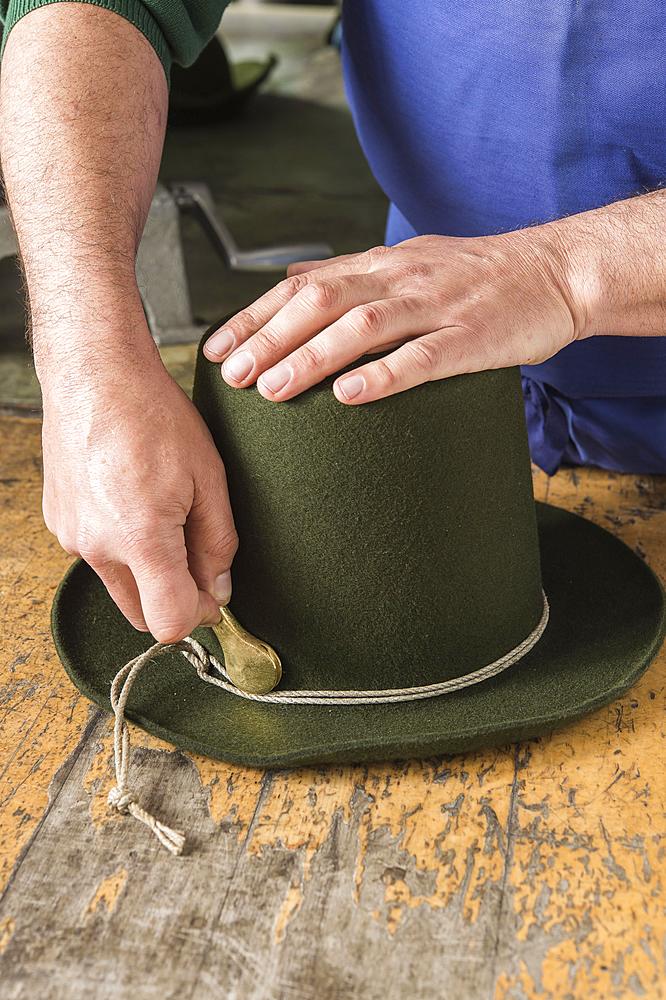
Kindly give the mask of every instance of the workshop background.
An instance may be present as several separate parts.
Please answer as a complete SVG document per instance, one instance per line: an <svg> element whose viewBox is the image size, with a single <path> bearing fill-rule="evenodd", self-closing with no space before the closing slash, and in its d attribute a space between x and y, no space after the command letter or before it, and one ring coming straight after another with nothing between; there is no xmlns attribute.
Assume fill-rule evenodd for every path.
<svg viewBox="0 0 666 1000"><path fill-rule="evenodd" d="M140 824L128 823L106 806L113 779L111 719L77 693L60 666L50 637L49 612L53 593L70 560L41 522L40 394L25 343L21 286L7 212L0 207L0 573L2 654L0 660L0 998L110 998L227 997L242 1000L302 1000L454 997L458 1000L597 1000L666 997L666 802L664 718L666 659L664 651L630 694L546 739L459 757L356 767L261 771L220 763L174 750L132 727L133 769L153 811L196 835L189 855L175 861ZM191 390L195 339L209 323L247 303L275 281L289 245L322 244L341 254L381 243L386 204L361 155L344 98L335 34L336 7L239 1L225 13L223 37L233 63L263 62L274 52L278 61L259 91L236 116L221 123L169 127L160 180L139 261L146 311L166 364L185 390ZM582 514L618 535L666 579L666 479L564 469L551 480L534 469L535 496Z"/></svg>

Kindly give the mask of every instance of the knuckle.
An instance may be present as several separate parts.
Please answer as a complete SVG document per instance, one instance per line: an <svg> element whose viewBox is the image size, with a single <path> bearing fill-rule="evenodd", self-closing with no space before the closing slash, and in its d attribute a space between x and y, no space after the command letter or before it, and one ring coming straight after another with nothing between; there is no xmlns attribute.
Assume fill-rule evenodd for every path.
<svg viewBox="0 0 666 1000"><path fill-rule="evenodd" d="M231 529L221 532L218 536L214 553L223 559L232 559L235 555L238 549L239 543L238 535L235 529Z"/></svg>
<svg viewBox="0 0 666 1000"><path fill-rule="evenodd" d="M320 370L326 362L326 354L322 348L312 343L304 344L299 350L297 358L299 368L306 371Z"/></svg>
<svg viewBox="0 0 666 1000"><path fill-rule="evenodd" d="M352 319L354 328L362 337L367 338L378 333L384 327L384 313L382 308L376 303L369 303L356 307L352 312L353 314Z"/></svg>
<svg viewBox="0 0 666 1000"><path fill-rule="evenodd" d="M324 311L330 310L336 302L337 298L337 290L331 282L327 281L317 281L311 283L304 288L301 294L314 309Z"/></svg>
<svg viewBox="0 0 666 1000"><path fill-rule="evenodd" d="M199 623L187 619L183 616L174 616L170 618L153 619L148 625L151 633L158 642L167 643L178 642L190 633L190 632Z"/></svg>
<svg viewBox="0 0 666 1000"><path fill-rule="evenodd" d="M378 383L385 388L390 388L396 385L397 381L397 374L386 359L378 359L374 364L375 373Z"/></svg>
<svg viewBox="0 0 666 1000"><path fill-rule="evenodd" d="M440 364L442 355L441 346L435 341L416 340L404 346L411 366L418 371L430 374L437 369Z"/></svg>
<svg viewBox="0 0 666 1000"><path fill-rule="evenodd" d="M257 319L256 315L251 308L245 308L224 324L231 331L233 335L238 336L244 334L246 331L255 327L257 323Z"/></svg>
<svg viewBox="0 0 666 1000"><path fill-rule="evenodd" d="M375 268L384 265L386 259L391 253L391 248L383 245L379 245L370 249L366 252L366 259L371 268Z"/></svg>
<svg viewBox="0 0 666 1000"><path fill-rule="evenodd" d="M89 564L98 567L109 561L108 549L103 540L98 533L83 526L80 527L75 539L78 554Z"/></svg>
<svg viewBox="0 0 666 1000"><path fill-rule="evenodd" d="M132 626L136 631L145 632L147 631L147 624L141 616L135 613L126 613L125 616Z"/></svg>
<svg viewBox="0 0 666 1000"><path fill-rule="evenodd" d="M286 278L280 284L285 294L289 297L293 297L308 285L309 279L307 274L295 274Z"/></svg>
<svg viewBox="0 0 666 1000"><path fill-rule="evenodd" d="M78 547L74 537L63 531L57 531L56 536L59 544L64 551L71 555L80 555Z"/></svg>
<svg viewBox="0 0 666 1000"><path fill-rule="evenodd" d="M266 326L258 333L255 339L256 344L260 353L272 354L280 351L283 346L281 336L273 330L270 326Z"/></svg>
<svg viewBox="0 0 666 1000"><path fill-rule="evenodd" d="M58 532L58 538L61 545L67 552L78 555L88 563L98 565L104 560L104 550L98 535L92 528L80 524L69 529L64 528Z"/></svg>
<svg viewBox="0 0 666 1000"><path fill-rule="evenodd" d="M98 542L90 540L77 543L77 551L81 558L90 565L99 567L104 563L109 561L103 548Z"/></svg>

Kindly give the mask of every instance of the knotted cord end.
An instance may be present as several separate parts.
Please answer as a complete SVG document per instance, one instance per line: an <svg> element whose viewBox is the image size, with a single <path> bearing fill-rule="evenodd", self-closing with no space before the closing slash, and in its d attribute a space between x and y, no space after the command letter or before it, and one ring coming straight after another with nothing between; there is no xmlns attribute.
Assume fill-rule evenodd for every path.
<svg viewBox="0 0 666 1000"><path fill-rule="evenodd" d="M130 814L151 829L161 844L173 854L177 856L182 854L186 843L184 834L180 831L172 829L141 807L127 788L130 762L130 744L129 731L125 722L125 710L128 697L134 681L144 667L169 649L177 649L186 653L193 649L198 660L205 660L205 652L194 640L189 639L171 644L157 643L125 665L115 676L111 688L110 699L115 718L114 723L114 756L116 783L107 796L109 805L123 815Z"/></svg>
<svg viewBox="0 0 666 1000"><path fill-rule="evenodd" d="M128 814L129 810L129 806L133 801L132 796L126 792L122 792L117 786L113 786L109 792L107 800L109 806L115 809L120 813L124 815Z"/></svg>
<svg viewBox="0 0 666 1000"><path fill-rule="evenodd" d="M121 790L118 786L113 786L110 791L107 800L109 805L123 815L130 814L150 828L163 846L176 856L181 856L185 847L186 839L183 833L168 826L149 813L139 805L130 793Z"/></svg>

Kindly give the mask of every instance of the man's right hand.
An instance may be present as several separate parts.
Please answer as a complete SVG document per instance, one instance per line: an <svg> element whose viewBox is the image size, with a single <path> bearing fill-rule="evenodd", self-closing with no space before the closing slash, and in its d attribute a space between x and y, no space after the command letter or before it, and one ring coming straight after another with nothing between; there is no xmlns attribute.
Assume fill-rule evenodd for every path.
<svg viewBox="0 0 666 1000"><path fill-rule="evenodd" d="M220 619L218 606L228 602L231 586L229 570L237 545L223 465L208 430L192 403L166 372L155 350L141 357L108 357L95 366L95 374L66 370L42 372L44 477L43 507L46 524L68 552L82 556L100 576L118 607L137 629L150 631L159 642L177 641L200 624L214 624Z"/></svg>
<svg viewBox="0 0 666 1000"><path fill-rule="evenodd" d="M138 628L149 629L159 641L177 640L201 623L215 623L230 594L229 571L236 544L223 467L207 429L193 406L165 371L147 327L135 275L135 256L156 184L167 112L168 90L164 68L148 39L130 21L114 12L90 4L56 3L33 9L20 18L6 40L0 82L0 158L27 285L35 363L44 401L44 512L47 524L69 552L80 554L97 571L123 613Z"/></svg>

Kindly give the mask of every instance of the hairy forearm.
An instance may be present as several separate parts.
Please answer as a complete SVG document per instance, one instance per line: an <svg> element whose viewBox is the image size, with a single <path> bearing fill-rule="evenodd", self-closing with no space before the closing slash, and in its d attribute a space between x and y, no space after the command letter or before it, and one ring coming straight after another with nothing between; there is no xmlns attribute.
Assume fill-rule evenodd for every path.
<svg viewBox="0 0 666 1000"><path fill-rule="evenodd" d="M156 182L166 120L167 88L163 68L148 42L137 29L117 15L89 4L60 3L37 9L20 20L9 37L3 58L0 94L0 151L6 192L16 230L27 288L37 370L43 382L51 373L69 369L85 371L111 353L154 352L143 314L135 277L135 256Z"/></svg>
<svg viewBox="0 0 666 1000"><path fill-rule="evenodd" d="M666 336L666 190L659 190L551 223L543 229L554 235L559 252L565 261L565 271L572 293L580 337L595 335Z"/></svg>

